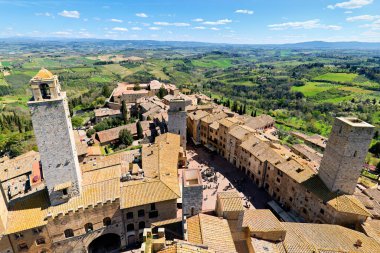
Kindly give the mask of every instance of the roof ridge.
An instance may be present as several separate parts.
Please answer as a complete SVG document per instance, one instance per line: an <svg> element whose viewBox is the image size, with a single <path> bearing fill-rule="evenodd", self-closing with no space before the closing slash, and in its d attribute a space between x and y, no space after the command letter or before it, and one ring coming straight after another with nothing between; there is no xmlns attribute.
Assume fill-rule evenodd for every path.
<svg viewBox="0 0 380 253"><path fill-rule="evenodd" d="M348 199L349 199L350 203L351 203L363 211L366 212L366 213L371 215L366 208L364 209L355 202L351 200L352 199L347 196L348 195L343 195ZM349 195L355 198L355 199L357 198L353 195Z"/></svg>

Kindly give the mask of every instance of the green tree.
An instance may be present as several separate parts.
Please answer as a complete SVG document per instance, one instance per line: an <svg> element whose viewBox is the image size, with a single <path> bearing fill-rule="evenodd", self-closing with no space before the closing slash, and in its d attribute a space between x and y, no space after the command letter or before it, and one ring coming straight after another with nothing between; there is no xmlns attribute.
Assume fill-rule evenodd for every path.
<svg viewBox="0 0 380 253"><path fill-rule="evenodd" d="M136 83L134 86L135 87L132 89L136 91L141 89L140 85Z"/></svg>
<svg viewBox="0 0 380 253"><path fill-rule="evenodd" d="M119 139L120 143L125 144L123 145L129 146L131 145L133 141L133 137L131 133L128 129L124 129L119 132Z"/></svg>
<svg viewBox="0 0 380 253"><path fill-rule="evenodd" d="M166 89L162 86L161 86L158 92L157 96L161 99L167 94L167 93Z"/></svg>
<svg viewBox="0 0 380 253"><path fill-rule="evenodd" d="M128 109L124 100L123 99L122 104L121 110L123 121L124 119L124 123L127 124L128 120Z"/></svg>
<svg viewBox="0 0 380 253"><path fill-rule="evenodd" d="M109 98L112 92L108 85L106 83L104 86L103 84L102 91L102 95L107 98Z"/></svg>
<svg viewBox="0 0 380 253"><path fill-rule="evenodd" d="M379 138L379 132L377 129L374 134L374 137L372 138L377 139Z"/></svg>
<svg viewBox="0 0 380 253"><path fill-rule="evenodd" d="M253 117L256 117L257 115L257 110L255 110L254 113Z"/></svg>
<svg viewBox="0 0 380 253"><path fill-rule="evenodd" d="M136 124L137 130L137 134L139 139L142 139L144 137L143 134L143 129L139 120Z"/></svg>
<svg viewBox="0 0 380 253"><path fill-rule="evenodd" d="M380 157L380 142L376 142L369 150L369 152L370 152L376 156L376 157Z"/></svg>
<svg viewBox="0 0 380 253"><path fill-rule="evenodd" d="M379 161L376 166L376 172L380 172L380 161Z"/></svg>
<svg viewBox="0 0 380 253"><path fill-rule="evenodd" d="M77 128L82 126L83 124L83 118L79 116L75 116L73 117L72 117L71 121L74 128Z"/></svg>
<svg viewBox="0 0 380 253"><path fill-rule="evenodd" d="M88 138L92 138L90 137L97 131L94 129L89 129L88 131L87 129L86 135Z"/></svg>

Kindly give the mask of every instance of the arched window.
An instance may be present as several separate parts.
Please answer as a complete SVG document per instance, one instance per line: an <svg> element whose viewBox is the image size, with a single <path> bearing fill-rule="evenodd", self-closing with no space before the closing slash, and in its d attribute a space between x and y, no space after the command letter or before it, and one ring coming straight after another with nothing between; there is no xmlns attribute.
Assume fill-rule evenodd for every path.
<svg viewBox="0 0 380 253"><path fill-rule="evenodd" d="M43 82L40 86L40 91L43 99L50 99L51 97L50 89L48 84L44 83Z"/></svg>
<svg viewBox="0 0 380 253"><path fill-rule="evenodd" d="M145 223L146 222L142 221L140 222L139 223L139 229L144 229L145 227Z"/></svg>
<svg viewBox="0 0 380 253"><path fill-rule="evenodd" d="M65 238L69 238L74 236L74 233L72 229L67 229L64 231L65 237Z"/></svg>
<svg viewBox="0 0 380 253"><path fill-rule="evenodd" d="M128 224L127 227L127 232L135 230L134 229L134 224L132 223L130 224Z"/></svg>
<svg viewBox="0 0 380 253"><path fill-rule="evenodd" d="M139 211L138 209L138 217L144 217L145 215L145 210L144 209L140 209Z"/></svg>
<svg viewBox="0 0 380 253"><path fill-rule="evenodd" d="M86 233L93 231L93 224L92 223L89 223L85 224L84 228L85 228Z"/></svg>
<svg viewBox="0 0 380 253"><path fill-rule="evenodd" d="M103 225L106 226L110 226L111 224L111 219L108 217L107 217L103 219Z"/></svg>

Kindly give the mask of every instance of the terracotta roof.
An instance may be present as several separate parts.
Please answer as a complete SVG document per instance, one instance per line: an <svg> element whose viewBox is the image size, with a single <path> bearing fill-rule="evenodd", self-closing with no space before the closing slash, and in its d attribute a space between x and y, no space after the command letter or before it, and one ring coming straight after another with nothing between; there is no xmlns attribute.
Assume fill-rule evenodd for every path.
<svg viewBox="0 0 380 253"><path fill-rule="evenodd" d="M122 165L119 164L108 167L105 167L100 169L88 171L83 173L82 180L82 184L83 186L88 185L95 183L100 183L98 182L106 181L112 179L119 179L121 176L121 166Z"/></svg>
<svg viewBox="0 0 380 253"><path fill-rule="evenodd" d="M285 229L283 225L270 210L266 209L257 209L255 210L245 210L244 214L243 212L240 218L242 221L242 227L248 227L251 233L258 232L284 231Z"/></svg>
<svg viewBox="0 0 380 253"><path fill-rule="evenodd" d="M119 115L121 114L120 110L115 110L108 108L98 108L100 109L96 109L94 110L95 116L96 117L102 117L106 116Z"/></svg>
<svg viewBox="0 0 380 253"><path fill-rule="evenodd" d="M180 136L175 134L167 133L156 137L154 144L145 146L142 149L142 167L144 174L145 178L158 179L164 183L175 193L179 196L181 195L180 192L178 180L178 156L180 149Z"/></svg>
<svg viewBox="0 0 380 253"><path fill-rule="evenodd" d="M277 165L277 168L286 174L291 178L295 180L299 183L301 183L314 176L315 175L313 170L307 166L304 166L292 159L288 161L286 161Z"/></svg>
<svg viewBox="0 0 380 253"><path fill-rule="evenodd" d="M209 116L209 113L205 111L201 110L196 110L198 111L194 111L187 113L187 116L192 120L199 120L207 116L208 114Z"/></svg>
<svg viewBox="0 0 380 253"><path fill-rule="evenodd" d="M198 215L191 217L187 219L188 235L188 241L194 243L198 243L203 244L216 251L217 252L227 252L232 253L236 252L236 250L229 226L227 220L223 219L217 217L204 214L198 214Z"/></svg>
<svg viewBox="0 0 380 253"><path fill-rule="evenodd" d="M137 130L136 123L132 123L130 124L121 126L98 132L97 131L96 135L100 143L104 143L116 140L119 138L119 134L121 130L128 129L131 133L133 136L137 135Z"/></svg>
<svg viewBox="0 0 380 253"><path fill-rule="evenodd" d="M242 199L238 192L219 192L217 195L217 199L219 200L223 212L239 211L243 211L245 210L242 203Z"/></svg>
<svg viewBox="0 0 380 253"><path fill-rule="evenodd" d="M255 145L259 144L261 141L260 139L253 135L251 136L249 136L247 140L243 141L241 145L239 146L242 148L248 151L252 149Z"/></svg>
<svg viewBox="0 0 380 253"><path fill-rule="evenodd" d="M82 187L82 192L80 196L74 197L68 200L68 202L55 206L50 206L48 209L48 216L52 216L53 218L60 214L66 214L70 211L76 211L80 208L84 208L84 209L92 207L98 204L105 203L109 201L114 201L119 199L120 195L120 178L112 179L91 184L86 185Z"/></svg>
<svg viewBox="0 0 380 253"><path fill-rule="evenodd" d="M88 156L101 156L102 154L100 146L88 146L87 148L87 152Z"/></svg>
<svg viewBox="0 0 380 253"><path fill-rule="evenodd" d="M246 119L244 124L254 129L259 129L264 128L267 126L275 123L275 121L271 116L263 114L256 117L248 117L247 121Z"/></svg>
<svg viewBox="0 0 380 253"><path fill-rule="evenodd" d="M339 212L348 213L365 216L371 216L371 215L361 202L353 195L349 195L339 194L335 192L331 192L325 185L321 179L316 175L312 177L301 183L304 187L314 194L323 201L325 202Z"/></svg>
<svg viewBox="0 0 380 253"><path fill-rule="evenodd" d="M319 252L322 253L345 252L370 253L380 253L380 244L373 239L364 234L338 225L322 224L300 223L290 223L284 222L283 224L286 230L286 236L283 245L287 253ZM359 239L362 243L361 247L356 246L356 244Z"/></svg>
<svg viewBox="0 0 380 253"><path fill-rule="evenodd" d="M214 129L215 130L219 129L219 124L220 126L219 122L216 121L214 122L211 124L210 123L210 128Z"/></svg>
<svg viewBox="0 0 380 253"><path fill-rule="evenodd" d="M240 120L236 119L238 118L232 117L226 117L228 118L224 118L218 121L220 125L222 125L228 128L229 128L234 125L240 123Z"/></svg>
<svg viewBox="0 0 380 253"><path fill-rule="evenodd" d="M227 117L227 114L223 112L217 112L219 113L214 113L210 114L207 116L201 119L201 121L207 123L207 124L211 124L211 123L216 121Z"/></svg>
<svg viewBox="0 0 380 253"><path fill-rule="evenodd" d="M216 251L209 249L207 249L203 247L195 245L190 244L192 243L187 242L181 243L183 242L176 242L176 243L165 248L157 252L160 253L213 253Z"/></svg>
<svg viewBox="0 0 380 253"><path fill-rule="evenodd" d="M29 229L42 226L47 224L46 216L49 203L48 195L46 190L40 190L40 191L26 196L26 197L18 199L10 203L9 209L7 225L5 233L10 234L23 231Z"/></svg>
<svg viewBox="0 0 380 253"><path fill-rule="evenodd" d="M267 161L274 165L281 163L285 161L285 159L271 148L270 145L264 142L261 142L247 150L249 152L259 160L263 162Z"/></svg>
<svg viewBox="0 0 380 253"><path fill-rule="evenodd" d="M34 77L34 78L39 79L50 79L54 76L51 72L44 68L42 68Z"/></svg>
<svg viewBox="0 0 380 253"><path fill-rule="evenodd" d="M174 192L165 184L159 180L142 180L140 181L131 181L126 183L121 189L121 199L120 208L122 209L154 203L176 199L180 197Z"/></svg>
<svg viewBox="0 0 380 253"><path fill-rule="evenodd" d="M0 181L4 182L8 180L19 176L25 174L31 174L33 169L33 165L39 165L40 157L39 153L34 151L30 151L28 152L12 159L6 160L4 162L0 162Z"/></svg>
<svg viewBox="0 0 380 253"><path fill-rule="evenodd" d="M237 125L237 126L232 127L229 132L229 134L239 140L243 140L247 138L248 138L249 135L255 132L255 130L246 126Z"/></svg>

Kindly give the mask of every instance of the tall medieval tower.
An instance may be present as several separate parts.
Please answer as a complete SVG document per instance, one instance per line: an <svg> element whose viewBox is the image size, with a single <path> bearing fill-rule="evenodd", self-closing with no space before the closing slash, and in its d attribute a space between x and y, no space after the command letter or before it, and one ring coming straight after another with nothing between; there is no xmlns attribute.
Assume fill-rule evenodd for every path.
<svg viewBox="0 0 380 253"><path fill-rule="evenodd" d="M374 127L367 123L356 118L346 118L338 117L335 120L330 137L329 138L319 170L319 176L330 190L334 192L338 191L349 194L353 194L364 163L365 158L368 151L368 147L373 136Z"/></svg>
<svg viewBox="0 0 380 253"><path fill-rule="evenodd" d="M31 79L30 84L32 90L33 98L28 104L31 112L33 126L41 159L44 180L48 189L50 201L53 206L67 201L71 197L79 195L81 191L81 175L70 117L66 93L61 91L60 83L57 76L45 69L41 69L36 76Z"/></svg>
<svg viewBox="0 0 380 253"><path fill-rule="evenodd" d="M184 150L186 150L186 119L187 115L186 110L186 103L184 99L174 99L169 102L168 118L168 132L180 135L180 143Z"/></svg>

